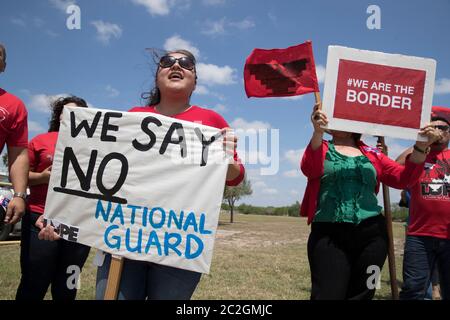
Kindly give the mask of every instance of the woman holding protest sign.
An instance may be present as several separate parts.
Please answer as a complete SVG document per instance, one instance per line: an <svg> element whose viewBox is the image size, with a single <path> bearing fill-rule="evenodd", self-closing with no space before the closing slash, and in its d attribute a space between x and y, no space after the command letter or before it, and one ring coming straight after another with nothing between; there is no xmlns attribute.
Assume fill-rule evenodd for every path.
<svg viewBox="0 0 450 320"><path fill-rule="evenodd" d="M48 132L38 135L31 140L28 147L28 152L30 161L29 184L30 192L27 202L27 213L23 216L21 242L21 280L16 296L16 300L42 300L46 294L50 284L51 286L52 299L57 300L74 300L77 292L77 281L82 268L88 256L90 248L78 243L58 239L58 235L54 231L52 227L43 228L43 216L51 170L63 109L67 106L74 107L88 107L83 99L73 96L61 98L52 103L52 113ZM60 240L58 241L43 241L45 240Z"/></svg>
<svg viewBox="0 0 450 320"><path fill-rule="evenodd" d="M227 122L218 114L213 111L190 104L190 98L196 86L197 78L195 56L187 50L174 50L166 53L159 59L155 77L155 85L148 98L147 106L141 107L134 107L129 112L146 112L159 114L181 120L199 123L221 129L224 137L224 147L227 153L233 154L234 162L229 164L225 183L230 186L238 185L244 179L244 168L236 154L237 138L228 126ZM201 273L148 262L124 259L118 295L118 299L133 300L156 299L190 299L201 277ZM106 288L111 261L111 254L105 254L99 265L97 276L96 299L104 299ZM172 191L176 198L176 190Z"/></svg>
<svg viewBox="0 0 450 320"><path fill-rule="evenodd" d="M380 182L395 188L404 188L416 182L422 173L425 155L422 151L439 138L439 133L433 126L426 126L418 132L428 138L428 142L416 142L414 151L408 158L403 166L390 159L377 149L366 145L360 140L361 134L331 130L332 141L323 140L324 128L328 122L326 115L319 109L319 104L316 104L311 118L314 130L311 140L304 153L301 163L301 171L309 178L301 208L301 216L308 216L308 224L312 223L308 244L308 257L310 265L312 286L311 299L372 299L381 274L381 269L387 256L388 242L386 224L376 197Z"/></svg>

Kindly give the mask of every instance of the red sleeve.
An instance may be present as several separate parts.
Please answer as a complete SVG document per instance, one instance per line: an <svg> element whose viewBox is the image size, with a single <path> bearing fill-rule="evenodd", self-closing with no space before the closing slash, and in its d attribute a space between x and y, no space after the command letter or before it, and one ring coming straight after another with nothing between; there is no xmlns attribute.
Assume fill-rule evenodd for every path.
<svg viewBox="0 0 450 320"><path fill-rule="evenodd" d="M404 166L399 164L393 160L381 153L380 152L379 157L382 167L382 174L380 178L380 181L391 187L398 189L404 189L408 188L416 183L420 177L423 172L424 168L424 164L422 163L417 164L410 161L410 155L407 156Z"/></svg>
<svg viewBox="0 0 450 320"><path fill-rule="evenodd" d="M35 153L35 139L32 139L28 145L29 166L30 170L31 171L36 172L37 168L37 162L36 164L37 159Z"/></svg>
<svg viewBox="0 0 450 320"><path fill-rule="evenodd" d="M324 167L324 155L326 152L327 146L325 141L322 142L321 146L315 150L313 150L310 142L305 151L301 160L300 165L301 170L306 177L312 179L321 177L323 173Z"/></svg>
<svg viewBox="0 0 450 320"><path fill-rule="evenodd" d="M17 110L15 119L11 126L11 132L13 133L8 136L6 142L9 147L20 147L27 148L28 144L28 136L27 115L27 111L23 103L21 101L17 106Z"/></svg>

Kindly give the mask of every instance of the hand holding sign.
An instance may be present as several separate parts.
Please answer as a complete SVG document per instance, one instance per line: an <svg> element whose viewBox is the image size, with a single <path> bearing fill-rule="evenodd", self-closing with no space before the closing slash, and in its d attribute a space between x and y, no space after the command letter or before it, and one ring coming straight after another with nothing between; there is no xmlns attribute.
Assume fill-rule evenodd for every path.
<svg viewBox="0 0 450 320"><path fill-rule="evenodd" d="M50 223L49 225L42 214L37 220L35 224L35 226L39 228L40 230L38 237L41 240L53 241L61 239L60 238L60 237L53 226Z"/></svg>
<svg viewBox="0 0 450 320"><path fill-rule="evenodd" d="M419 135L424 136L422 137L427 137L427 141L417 141L416 144L417 146L426 148L428 147L435 142L441 139L443 137L442 136L441 132L432 125L428 123L424 126L424 127L419 130Z"/></svg>
<svg viewBox="0 0 450 320"><path fill-rule="evenodd" d="M237 147L237 143L238 139L233 130L232 129L227 127L227 128L222 129L221 132L224 138L223 137L223 142L224 150L227 154L233 156L235 153Z"/></svg>

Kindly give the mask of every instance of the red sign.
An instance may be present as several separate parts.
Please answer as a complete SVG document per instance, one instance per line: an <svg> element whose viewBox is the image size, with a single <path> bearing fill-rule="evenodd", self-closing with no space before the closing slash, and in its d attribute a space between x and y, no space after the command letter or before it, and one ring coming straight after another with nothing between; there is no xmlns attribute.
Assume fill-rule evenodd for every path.
<svg viewBox="0 0 450 320"><path fill-rule="evenodd" d="M420 128L426 73L425 71L377 64L340 59L338 72L334 111L333 117L337 118L409 128Z"/></svg>
<svg viewBox="0 0 450 320"><path fill-rule="evenodd" d="M318 92L319 88L316 74L311 42L309 41L302 44L283 49L254 49L251 54L247 59L244 69L245 90L248 97L278 97L299 95L314 92Z"/></svg>

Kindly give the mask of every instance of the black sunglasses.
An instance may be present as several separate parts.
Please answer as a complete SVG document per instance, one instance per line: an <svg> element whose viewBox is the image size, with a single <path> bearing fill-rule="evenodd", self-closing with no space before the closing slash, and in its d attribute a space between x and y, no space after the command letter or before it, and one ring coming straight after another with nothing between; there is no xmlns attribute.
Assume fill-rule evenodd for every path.
<svg viewBox="0 0 450 320"><path fill-rule="evenodd" d="M450 127L449 125L435 125L434 128L438 129L444 132L449 131Z"/></svg>
<svg viewBox="0 0 450 320"><path fill-rule="evenodd" d="M183 68L189 70L193 70L195 67L195 63L191 58L187 57L176 58L172 56L166 55L161 58L159 64L161 68L168 68L172 67L175 63L176 62Z"/></svg>

